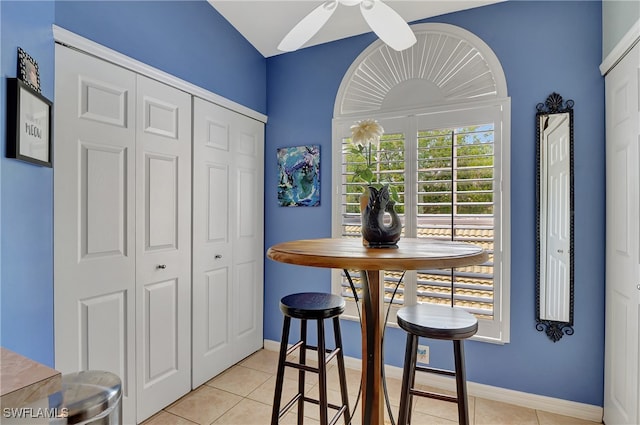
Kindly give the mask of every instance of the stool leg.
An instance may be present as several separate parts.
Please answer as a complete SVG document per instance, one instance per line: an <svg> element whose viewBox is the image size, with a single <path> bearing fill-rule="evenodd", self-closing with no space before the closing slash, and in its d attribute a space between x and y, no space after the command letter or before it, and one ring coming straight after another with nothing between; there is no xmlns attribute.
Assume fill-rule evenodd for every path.
<svg viewBox="0 0 640 425"><path fill-rule="evenodd" d="M459 424L462 425L469 425L469 419L467 401L466 379L463 340L453 340L454 348L455 370L457 392Z"/></svg>
<svg viewBox="0 0 640 425"><path fill-rule="evenodd" d="M279 414L282 395L285 363L291 319L291 318L285 315L284 319L282 336L276 377L276 382L272 412L271 425L277 425L279 420Z"/></svg>
<svg viewBox="0 0 640 425"><path fill-rule="evenodd" d="M327 389L326 368L326 364L325 360L326 356L324 329L324 319L317 319L318 327L317 337L318 339L317 345L319 378L319 395L320 425L328 425L328 410Z"/></svg>
<svg viewBox="0 0 640 425"><path fill-rule="evenodd" d="M342 403L345 407L344 417L345 425L350 425L349 395L347 389L346 371L344 361L339 317L334 317L333 321L336 349L340 350L337 355L337 359Z"/></svg>
<svg viewBox="0 0 640 425"><path fill-rule="evenodd" d="M304 399L303 399L305 391L305 370L300 369L298 373L298 392L300 395L297 405L297 425L303 425L304 419ZM307 336L307 319L301 319L300 324L300 336L302 343L299 353L299 364L307 365L306 364Z"/></svg>
<svg viewBox="0 0 640 425"><path fill-rule="evenodd" d="M415 368L417 357L417 347L418 337L409 333L407 335L402 383L399 414L398 425L406 425L409 423L411 404L411 397L410 390L413 385L415 377Z"/></svg>

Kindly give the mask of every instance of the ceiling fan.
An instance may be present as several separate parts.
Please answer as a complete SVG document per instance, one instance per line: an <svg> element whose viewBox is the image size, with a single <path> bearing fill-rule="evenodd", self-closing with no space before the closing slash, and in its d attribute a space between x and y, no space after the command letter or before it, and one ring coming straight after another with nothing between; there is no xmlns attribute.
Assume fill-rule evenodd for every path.
<svg viewBox="0 0 640 425"><path fill-rule="evenodd" d="M360 5L361 12L365 20L376 35L385 43L395 50L400 51L412 46L416 41L416 37L410 27L397 12L380 0L328 0L313 10L298 23L283 39L278 46L279 50L288 52L297 50L319 31L332 15L336 9L339 3L348 6Z"/></svg>

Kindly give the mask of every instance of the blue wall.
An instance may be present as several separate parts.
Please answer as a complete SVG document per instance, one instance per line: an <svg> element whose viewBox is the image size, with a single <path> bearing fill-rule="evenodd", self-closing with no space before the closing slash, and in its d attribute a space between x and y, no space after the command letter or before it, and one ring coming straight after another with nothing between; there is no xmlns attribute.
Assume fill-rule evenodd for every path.
<svg viewBox="0 0 640 425"><path fill-rule="evenodd" d="M500 345L471 341L467 345L468 379L475 382L601 406L603 402L604 326L604 81L597 69L601 59L601 3L590 1L512 1L429 19L423 22L442 22L460 26L476 34L493 49L503 66L512 103L511 162L511 242L512 246L511 281L511 343ZM267 97L269 120L266 133L265 192L266 247L285 240L331 236L331 123L334 102L341 80L351 63L376 38L368 34L267 59L268 87ZM535 330L535 106L554 91L575 102L575 333L554 344L542 333ZM321 145L321 206L316 208L282 208L277 206L275 148L303 143ZM286 265L267 260L265 264L265 339L279 340L282 322L277 300L285 294L303 289L330 290L330 273L326 270ZM398 367L401 363L405 337L398 329L390 329L386 338L385 361ZM347 355L360 357L360 327L343 320ZM431 363L437 366L450 366L450 346L431 342Z"/></svg>
<svg viewBox="0 0 640 425"><path fill-rule="evenodd" d="M142 1L56 1L55 24L138 60L262 113L266 113L266 86L265 59L216 11L205 0L169 1L162 0Z"/></svg>
<svg viewBox="0 0 640 425"><path fill-rule="evenodd" d="M266 60L205 1L120 1L114 2L88 1L1 1L0 7L2 91L0 97L2 130L5 125L5 91L6 77L16 77L17 47L22 47L38 62L43 95L54 101L54 44L51 27L55 24L260 112L266 114ZM49 365L54 366L53 285L53 176L53 170L5 158L6 136L3 129L0 135L1 210L0 293L0 345Z"/></svg>
<svg viewBox="0 0 640 425"><path fill-rule="evenodd" d="M457 13L428 20L458 25L479 35L495 51L506 73L512 104L512 240L511 343L503 346L472 341L467 344L469 379L476 382L601 406L603 396L604 286L604 84L598 70L601 48L601 3L589 1L547 2L514 1ZM177 2L90 2L58 1L29 2L29 13L25 13L24 2L0 0L1 64L3 78L16 76L16 46L21 46L39 62L43 95L53 100L54 54L51 24L56 24L270 116L266 135L265 230L266 246L288 239L330 236L331 121L334 101L342 77L351 63L376 38L369 34L319 46L265 60L216 12L202 0ZM53 366L53 327L52 170L5 158L5 93L3 80L0 101L3 106L0 121L0 207L1 345ZM555 344L534 329L535 215L534 183L535 151L534 107L554 90L575 101L576 298L575 333ZM299 143L321 144L322 192L320 208L281 208L277 206L275 148ZM282 295L302 289L329 290L329 273L325 270L265 262L265 339L280 339L281 314L276 304ZM387 336L387 362L399 366L405 337L393 329ZM359 326L352 322L344 322L348 356L360 356ZM441 363L451 355L440 345L432 344L432 362Z"/></svg>
<svg viewBox="0 0 640 425"><path fill-rule="evenodd" d="M4 129L0 134L0 179L2 212L0 218L1 251L0 298L1 317L0 322L1 345L49 365L53 365L53 182L53 173L51 169L6 158L6 135ZM6 125L6 77L16 77L17 59L17 46L21 47L38 62L42 94L49 99L53 99L54 75L54 50L51 27L54 14L54 2L34 2L29 4L29 13L25 13L25 3L2 1L1 42L0 68L2 73L1 120Z"/></svg>

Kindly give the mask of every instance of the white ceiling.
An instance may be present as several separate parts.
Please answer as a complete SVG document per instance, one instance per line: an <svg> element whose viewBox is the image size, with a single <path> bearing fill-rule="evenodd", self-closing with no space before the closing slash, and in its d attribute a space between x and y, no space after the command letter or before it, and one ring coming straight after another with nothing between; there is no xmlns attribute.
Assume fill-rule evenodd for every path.
<svg viewBox="0 0 640 425"><path fill-rule="evenodd" d="M277 46L284 36L305 16L324 1L320 0L207 0L211 5L221 14L264 56L268 57L283 53L277 50ZM408 22L499 2L504 0L384 0ZM359 7L350 7L340 4L331 18L303 48L369 32L371 31L360 13Z"/></svg>

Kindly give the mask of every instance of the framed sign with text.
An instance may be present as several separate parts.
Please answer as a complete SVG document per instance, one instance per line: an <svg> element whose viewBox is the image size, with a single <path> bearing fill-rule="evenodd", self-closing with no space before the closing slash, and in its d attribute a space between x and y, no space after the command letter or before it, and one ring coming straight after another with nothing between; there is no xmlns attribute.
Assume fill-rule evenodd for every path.
<svg viewBox="0 0 640 425"><path fill-rule="evenodd" d="M17 78L8 78L7 86L7 157L14 158L42 166L52 167L52 155L51 151L52 143L52 103L41 94L36 91L29 85Z"/></svg>

